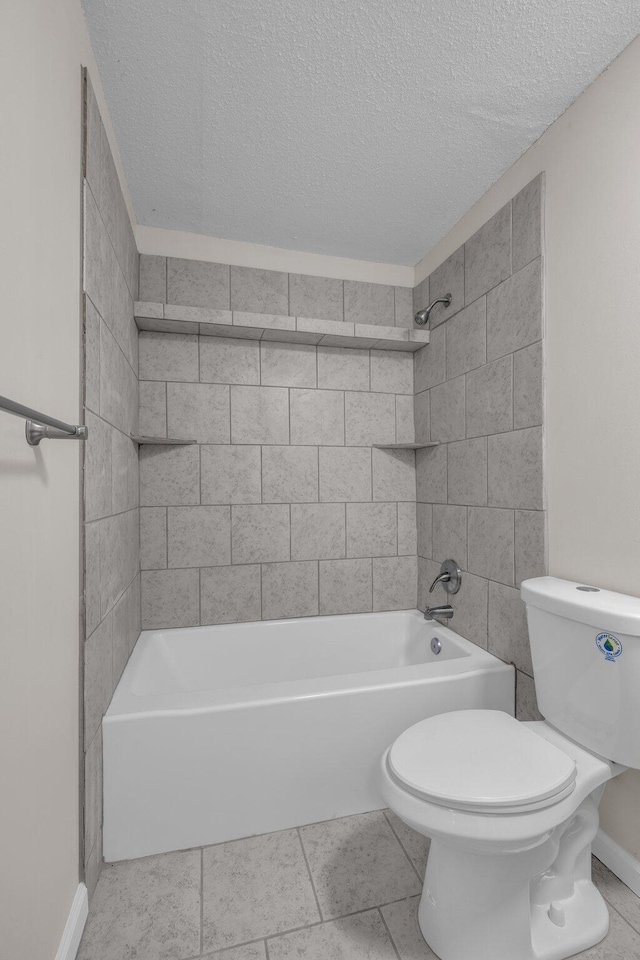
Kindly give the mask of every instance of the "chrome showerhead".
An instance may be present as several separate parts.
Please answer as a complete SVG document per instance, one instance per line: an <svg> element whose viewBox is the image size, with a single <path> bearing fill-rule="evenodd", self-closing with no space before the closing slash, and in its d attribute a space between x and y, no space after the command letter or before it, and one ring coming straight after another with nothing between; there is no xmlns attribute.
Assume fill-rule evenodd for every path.
<svg viewBox="0 0 640 960"><path fill-rule="evenodd" d="M452 301L452 295L448 292L444 297L436 298L425 308L417 312L414 316L414 322L418 325L422 326L427 324L431 313L433 309L438 303L442 303L449 307Z"/></svg>

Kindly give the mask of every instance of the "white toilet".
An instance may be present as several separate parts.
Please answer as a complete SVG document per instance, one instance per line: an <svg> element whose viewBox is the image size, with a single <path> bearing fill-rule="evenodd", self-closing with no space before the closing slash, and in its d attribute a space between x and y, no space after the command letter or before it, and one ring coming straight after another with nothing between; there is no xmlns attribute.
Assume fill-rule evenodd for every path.
<svg viewBox="0 0 640 960"><path fill-rule="evenodd" d="M606 782L628 767L640 767L640 599L545 576L523 582L521 592L526 605L538 704L546 721L523 723L500 711L472 710L442 714L415 724L398 737L382 758L381 787L385 802L407 825L432 839L418 921L427 943L441 960L560 960L584 951L608 933L608 908L591 881L591 845L598 827L598 807Z"/></svg>

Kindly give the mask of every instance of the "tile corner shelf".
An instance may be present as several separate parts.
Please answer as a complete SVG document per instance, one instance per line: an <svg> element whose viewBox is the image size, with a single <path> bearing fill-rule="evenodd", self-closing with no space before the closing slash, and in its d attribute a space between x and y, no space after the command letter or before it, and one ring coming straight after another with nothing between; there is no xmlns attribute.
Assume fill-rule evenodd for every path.
<svg viewBox="0 0 640 960"><path fill-rule="evenodd" d="M377 449L389 449L394 450L403 449L418 450L438 446L440 442L427 442L423 443L400 443L374 444L373 447Z"/></svg>
<svg viewBox="0 0 640 960"><path fill-rule="evenodd" d="M158 437L136 436L131 435L130 439L140 445L146 444L159 445L192 445L197 443L196 439L187 439L165 438Z"/></svg>
<svg viewBox="0 0 640 960"><path fill-rule="evenodd" d="M214 336L236 339L251 339L337 347L415 352L429 342L429 332L424 330L279 315L264 314L145 302L135 302L134 309L136 324L141 331Z"/></svg>

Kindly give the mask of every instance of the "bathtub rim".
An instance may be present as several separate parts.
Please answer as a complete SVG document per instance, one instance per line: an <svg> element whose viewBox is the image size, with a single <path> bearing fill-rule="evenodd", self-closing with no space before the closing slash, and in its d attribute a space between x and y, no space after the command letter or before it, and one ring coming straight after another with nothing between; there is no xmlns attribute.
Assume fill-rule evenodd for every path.
<svg viewBox="0 0 640 960"><path fill-rule="evenodd" d="M348 695L358 692L375 691L391 686L409 688L431 682L443 682L461 675L472 677L491 671L512 672L514 668L476 644L435 621L426 621L432 634L461 651L461 656L443 661L431 661L418 664L312 678L306 678L232 687L140 695L132 692L131 686L147 646L158 633L170 634L175 630L214 630L219 627L229 627L237 624L216 624L187 628L160 628L141 632L103 719L103 725L144 717L151 719L181 715L187 716L233 709L237 710L293 702ZM373 616L404 615L421 621L424 615L416 608L397 611L388 611L263 621L246 621L241 624L295 625L310 620L332 622L356 621Z"/></svg>

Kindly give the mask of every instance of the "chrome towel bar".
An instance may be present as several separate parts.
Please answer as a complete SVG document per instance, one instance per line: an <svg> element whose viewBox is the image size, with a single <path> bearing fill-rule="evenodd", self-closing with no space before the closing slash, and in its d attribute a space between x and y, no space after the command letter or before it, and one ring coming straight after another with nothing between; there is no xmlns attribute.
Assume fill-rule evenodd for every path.
<svg viewBox="0 0 640 960"><path fill-rule="evenodd" d="M84 425L73 425L49 416L0 395L0 410L15 416L23 418L27 421L25 425L25 434L28 443L33 446L39 445L42 439L63 439L86 440L88 436L88 427Z"/></svg>

